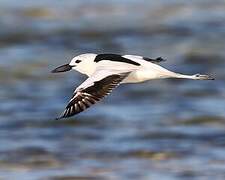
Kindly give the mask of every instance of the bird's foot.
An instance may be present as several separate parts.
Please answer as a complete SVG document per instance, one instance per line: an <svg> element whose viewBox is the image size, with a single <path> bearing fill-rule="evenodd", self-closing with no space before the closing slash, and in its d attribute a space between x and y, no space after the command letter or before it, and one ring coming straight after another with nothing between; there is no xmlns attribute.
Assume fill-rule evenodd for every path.
<svg viewBox="0 0 225 180"><path fill-rule="evenodd" d="M194 75L193 75L196 80L214 80L216 79L208 75L196 74Z"/></svg>

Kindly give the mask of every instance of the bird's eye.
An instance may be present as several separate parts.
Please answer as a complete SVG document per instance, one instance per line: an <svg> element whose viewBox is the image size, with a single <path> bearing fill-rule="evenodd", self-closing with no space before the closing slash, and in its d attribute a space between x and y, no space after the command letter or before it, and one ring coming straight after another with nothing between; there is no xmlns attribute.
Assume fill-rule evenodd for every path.
<svg viewBox="0 0 225 180"><path fill-rule="evenodd" d="M75 63L80 63L82 61L80 60L76 60Z"/></svg>

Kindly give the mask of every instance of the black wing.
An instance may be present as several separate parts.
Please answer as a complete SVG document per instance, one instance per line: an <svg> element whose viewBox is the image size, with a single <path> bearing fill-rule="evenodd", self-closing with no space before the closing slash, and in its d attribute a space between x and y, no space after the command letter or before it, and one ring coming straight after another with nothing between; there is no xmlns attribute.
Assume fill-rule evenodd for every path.
<svg viewBox="0 0 225 180"><path fill-rule="evenodd" d="M93 85L90 86L85 88L79 88L74 92L73 96L67 106L65 110L58 119L70 117L83 111L88 108L92 105L99 101L104 97L110 93L115 88L119 85L124 78L126 78L129 73L124 73L120 74L116 74L110 75L98 81L93 82Z"/></svg>
<svg viewBox="0 0 225 180"><path fill-rule="evenodd" d="M122 57L124 57L131 60L135 61L135 59L138 63L139 61L137 60L141 60L139 59L143 60L153 63L159 63L163 61L166 61L166 59L161 58L163 57L151 58L146 57L135 55L125 55Z"/></svg>
<svg viewBox="0 0 225 180"><path fill-rule="evenodd" d="M158 63L164 61L166 61L166 59L161 58L163 57L158 57L154 59L146 57L141 57L145 60L153 63Z"/></svg>

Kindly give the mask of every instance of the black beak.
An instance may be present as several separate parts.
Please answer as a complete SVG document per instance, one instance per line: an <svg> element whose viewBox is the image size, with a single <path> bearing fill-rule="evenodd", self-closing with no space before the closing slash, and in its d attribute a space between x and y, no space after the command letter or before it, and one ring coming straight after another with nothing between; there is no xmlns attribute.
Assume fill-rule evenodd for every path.
<svg viewBox="0 0 225 180"><path fill-rule="evenodd" d="M55 73L57 73L69 71L71 70L73 66L69 65L70 64L67 64L60 66L50 72Z"/></svg>

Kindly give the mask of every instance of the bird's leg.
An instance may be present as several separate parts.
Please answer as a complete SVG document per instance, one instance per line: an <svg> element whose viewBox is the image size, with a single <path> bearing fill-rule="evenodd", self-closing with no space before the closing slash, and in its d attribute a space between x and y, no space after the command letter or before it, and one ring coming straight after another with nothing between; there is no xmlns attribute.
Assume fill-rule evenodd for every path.
<svg viewBox="0 0 225 180"><path fill-rule="evenodd" d="M178 73L175 73L170 77L175 78L189 79L198 80L214 80L214 78L208 75L197 74L191 75L186 75Z"/></svg>

